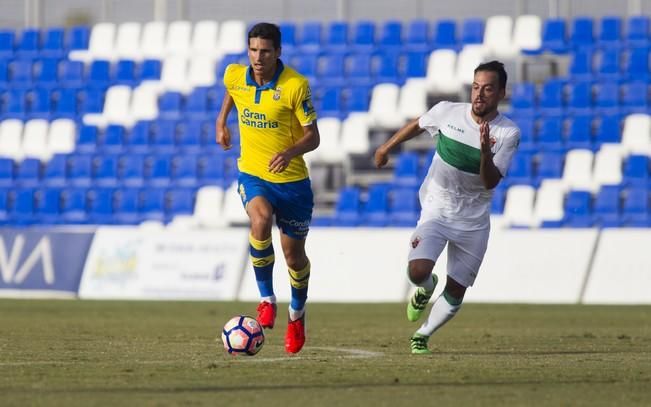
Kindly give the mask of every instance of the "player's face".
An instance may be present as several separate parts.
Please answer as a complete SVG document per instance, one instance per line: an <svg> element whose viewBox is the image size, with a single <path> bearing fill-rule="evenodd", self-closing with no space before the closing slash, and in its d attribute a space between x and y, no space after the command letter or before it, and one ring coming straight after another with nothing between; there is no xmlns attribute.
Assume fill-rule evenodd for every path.
<svg viewBox="0 0 651 407"><path fill-rule="evenodd" d="M496 111L499 103L504 97L505 93L504 89L500 89L498 77L497 73L489 71L480 71L475 74L471 92L472 111L475 116L480 117L484 117Z"/></svg>
<svg viewBox="0 0 651 407"><path fill-rule="evenodd" d="M260 38L250 38L249 41L248 53L250 64L254 72L255 76L268 79L272 78L275 72L277 61L280 56L280 49L275 49L272 40Z"/></svg>

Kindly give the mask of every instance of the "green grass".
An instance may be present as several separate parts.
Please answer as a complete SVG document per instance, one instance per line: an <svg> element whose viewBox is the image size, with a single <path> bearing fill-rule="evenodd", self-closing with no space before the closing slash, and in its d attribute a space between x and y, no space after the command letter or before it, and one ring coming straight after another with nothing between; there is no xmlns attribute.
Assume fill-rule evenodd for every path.
<svg viewBox="0 0 651 407"><path fill-rule="evenodd" d="M0 405L82 405L239 405L370 406L428 405L453 406L476 405L549 405L553 406L648 405L651 401L651 307L554 306L466 304L457 316L430 339L434 355L410 356L408 338L418 325L407 321L404 304L310 304L308 310L308 342L297 358L284 355L284 317L280 318L274 331L267 331L266 345L256 357L232 357L224 353L217 339L222 325L231 315L255 312L253 303L45 301L0 300Z"/></svg>

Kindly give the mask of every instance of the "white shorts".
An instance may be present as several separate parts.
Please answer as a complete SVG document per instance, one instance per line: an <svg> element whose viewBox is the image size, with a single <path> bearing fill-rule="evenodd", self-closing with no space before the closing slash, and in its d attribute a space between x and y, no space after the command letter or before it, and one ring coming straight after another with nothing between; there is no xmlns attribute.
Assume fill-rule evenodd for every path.
<svg viewBox="0 0 651 407"><path fill-rule="evenodd" d="M436 262L446 245L448 243L447 275L465 287L472 286L476 278L486 250L490 231L490 226L484 229L469 231L458 231L431 219L417 226L410 240L411 248L408 257L409 261L420 259L428 259Z"/></svg>

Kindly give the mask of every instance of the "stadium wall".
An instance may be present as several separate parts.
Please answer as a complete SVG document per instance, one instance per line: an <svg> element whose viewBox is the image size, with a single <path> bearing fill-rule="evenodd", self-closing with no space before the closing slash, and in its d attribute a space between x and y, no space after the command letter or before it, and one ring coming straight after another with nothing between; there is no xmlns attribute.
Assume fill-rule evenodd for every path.
<svg viewBox="0 0 651 407"><path fill-rule="evenodd" d="M52 228L0 229L0 296L32 298L47 297L76 297L84 299L99 299L256 301L258 296L248 257L248 230L244 228L199 230L152 229L120 226L92 228ZM467 302L594 304L651 304L651 253L648 249L651 233L650 229L588 229L538 230L504 229L494 225L486 257L475 285L467 294ZM306 244L312 263L310 300L316 302L399 302L405 300L411 289L405 275L411 228L364 229L313 228ZM286 267L280 251L279 235L275 234L274 239L277 254L275 284L279 300L288 301L289 295ZM435 270L439 276L445 275L446 260L444 252Z"/></svg>

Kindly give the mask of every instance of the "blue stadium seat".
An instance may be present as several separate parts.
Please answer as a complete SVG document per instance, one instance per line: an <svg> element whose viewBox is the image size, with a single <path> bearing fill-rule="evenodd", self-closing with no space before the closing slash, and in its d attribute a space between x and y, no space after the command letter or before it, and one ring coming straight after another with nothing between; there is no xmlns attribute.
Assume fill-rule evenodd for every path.
<svg viewBox="0 0 651 407"><path fill-rule="evenodd" d="M564 80L552 78L547 80L542 87L538 105L539 111L543 116L550 117L562 117L565 109L564 94Z"/></svg>
<svg viewBox="0 0 651 407"><path fill-rule="evenodd" d="M390 51L388 52L380 50L375 57L377 61L374 65L378 66L374 71L375 82L380 83L393 83L402 86L405 81L400 72L401 58L401 54Z"/></svg>
<svg viewBox="0 0 651 407"><path fill-rule="evenodd" d="M198 177L198 161L196 155L177 155L172 161L172 181L176 186L193 187L197 187Z"/></svg>
<svg viewBox="0 0 651 407"><path fill-rule="evenodd" d="M314 52L318 51L321 47L322 43L322 25L320 21L308 21L304 23L301 31L300 48L302 52Z"/></svg>
<svg viewBox="0 0 651 407"><path fill-rule="evenodd" d="M51 113L53 118L66 118L76 120L78 116L78 107L79 103L78 98L78 92L76 88L61 88L53 92L53 107Z"/></svg>
<svg viewBox="0 0 651 407"><path fill-rule="evenodd" d="M205 119L208 114L208 89L204 87L195 87L192 91L188 96L186 102L184 114L189 118L196 119Z"/></svg>
<svg viewBox="0 0 651 407"><path fill-rule="evenodd" d="M430 35L429 31L430 27L429 21L425 19L412 19L408 24L405 42L406 51L427 52L431 51L429 43Z"/></svg>
<svg viewBox="0 0 651 407"><path fill-rule="evenodd" d="M627 186L633 188L644 188L650 185L649 183L651 168L649 157L645 155L638 155L634 154L629 156L624 163L623 172L623 183Z"/></svg>
<svg viewBox="0 0 651 407"><path fill-rule="evenodd" d="M21 225L27 225L35 223L35 190L32 188L19 188L11 191L9 199L10 205L9 215L8 218L12 224Z"/></svg>
<svg viewBox="0 0 651 407"><path fill-rule="evenodd" d="M14 57L15 49L15 40L16 42L15 33L13 30L8 30L4 29L0 31L0 58L6 59L10 59Z"/></svg>
<svg viewBox="0 0 651 407"><path fill-rule="evenodd" d="M568 84L567 88L569 96L567 112L571 115L588 115L592 113L592 81L578 81Z"/></svg>
<svg viewBox="0 0 651 407"><path fill-rule="evenodd" d="M39 224L52 225L60 223L62 221L61 216L61 193L62 191L60 187L50 187L37 190L35 193L36 197L35 208L35 216Z"/></svg>
<svg viewBox="0 0 651 407"><path fill-rule="evenodd" d="M597 83L594 94L594 109L595 113L600 115L615 116L620 114L620 90L618 82L605 81Z"/></svg>
<svg viewBox="0 0 651 407"><path fill-rule="evenodd" d="M59 58L43 58L36 63L34 76L36 84L40 87L42 87L50 89L58 86L58 76Z"/></svg>
<svg viewBox="0 0 651 407"><path fill-rule="evenodd" d="M570 49L568 44L566 32L566 23L565 19L559 18L549 18L543 23L542 42L541 48L555 54L566 54Z"/></svg>
<svg viewBox="0 0 651 407"><path fill-rule="evenodd" d="M0 190L13 186L15 181L14 180L15 175L14 160L10 158L4 157L0 157Z"/></svg>
<svg viewBox="0 0 651 407"><path fill-rule="evenodd" d="M3 90L7 88L9 84L9 70L8 66L9 60L1 59L0 60L0 90Z"/></svg>
<svg viewBox="0 0 651 407"><path fill-rule="evenodd" d="M33 62L30 60L15 60L9 64L9 70L11 85L12 88L17 89L27 89L31 87L33 83Z"/></svg>
<svg viewBox="0 0 651 407"><path fill-rule="evenodd" d="M135 61L131 60L119 60L115 66L115 80L112 82L115 84L124 85L128 86L133 87L139 84L139 80L136 71L136 65Z"/></svg>
<svg viewBox="0 0 651 407"><path fill-rule="evenodd" d="M160 60L147 59L142 62L140 68L140 80L144 81L147 80L153 80L155 81L160 79L162 66Z"/></svg>
<svg viewBox="0 0 651 407"><path fill-rule="evenodd" d="M594 30L594 21L592 17L576 17L572 22L572 31L570 37L570 43L573 48L591 48L595 45Z"/></svg>
<svg viewBox="0 0 651 407"><path fill-rule="evenodd" d="M624 226L635 227L649 227L651 207L649 201L649 190L646 186L642 188L630 188L625 191L622 209L622 218Z"/></svg>
<svg viewBox="0 0 651 407"><path fill-rule="evenodd" d="M85 154L77 154L69 156L67 170L68 168L67 178L69 182L69 185L83 187L87 187L91 185L92 173L93 160L92 156Z"/></svg>
<svg viewBox="0 0 651 407"><path fill-rule="evenodd" d="M6 99L6 103L2 117L4 119L12 118L19 119L25 121L27 118L27 90L23 89L10 89L7 93Z"/></svg>
<svg viewBox="0 0 651 407"><path fill-rule="evenodd" d="M507 176L504 181L510 186L519 184L530 185L533 183L533 165L532 154L527 152L518 151L513 157L511 163Z"/></svg>
<svg viewBox="0 0 651 407"><path fill-rule="evenodd" d="M394 170L394 177L393 184L397 187L417 187L420 181L419 171L420 167L420 157L418 153L414 152L403 152L398 155L396 166Z"/></svg>
<svg viewBox="0 0 651 407"><path fill-rule="evenodd" d="M9 190L3 187L0 191L0 225L5 225L9 223Z"/></svg>
<svg viewBox="0 0 651 407"><path fill-rule="evenodd" d="M363 225L375 227L383 227L387 225L389 220L388 212L389 210L389 195L388 197L389 187L387 184L373 184L369 186L368 193L368 198L363 210Z"/></svg>
<svg viewBox="0 0 651 407"><path fill-rule="evenodd" d="M85 68L83 62L79 61L63 60L60 67L59 78L61 84L66 87L73 88L79 88L85 85L85 74L84 70Z"/></svg>
<svg viewBox="0 0 651 407"><path fill-rule="evenodd" d="M603 48L607 47L618 48L621 46L622 38L622 20L620 16L604 16L600 22L600 28L597 43L599 47Z"/></svg>
<svg viewBox="0 0 651 407"><path fill-rule="evenodd" d="M171 157L168 155L157 155L149 158L146 163L145 172L145 178L149 186L166 186L170 183L171 173Z"/></svg>
<svg viewBox="0 0 651 407"><path fill-rule="evenodd" d="M405 53L405 65L404 76L407 78L424 78L426 75L427 64L427 60L430 54L426 51L411 50Z"/></svg>
<svg viewBox="0 0 651 407"><path fill-rule="evenodd" d="M403 45L402 34L402 30L403 26L401 22L397 20L389 20L384 22L382 26L378 41L378 45L383 49L392 48L401 48Z"/></svg>
<svg viewBox="0 0 651 407"><path fill-rule="evenodd" d="M200 186L211 185L226 186L226 167L224 154L216 154L214 155L205 155L200 157L198 162L199 178L198 176Z"/></svg>
<svg viewBox="0 0 651 407"><path fill-rule="evenodd" d="M349 26L347 22L343 21L331 21L326 28L326 36L323 44L327 52L333 53L338 52L344 53L347 50L349 42Z"/></svg>
<svg viewBox="0 0 651 407"><path fill-rule="evenodd" d="M94 153L96 150L98 145L99 131L96 126L82 125L78 127L78 132L76 144L76 151L80 153Z"/></svg>
<svg viewBox="0 0 651 407"><path fill-rule="evenodd" d="M48 186L55 187L61 187L67 184L66 174L67 172L67 155L63 154L54 154L49 161L44 164L43 175L43 183Z"/></svg>
<svg viewBox="0 0 651 407"><path fill-rule="evenodd" d="M564 161L564 154L557 151L545 151L538 154L538 156L535 177L535 182L537 186L545 179L551 178L552 179L560 179L562 176Z"/></svg>
<svg viewBox="0 0 651 407"><path fill-rule="evenodd" d="M159 117L163 119L172 119L176 120L182 118L183 104L183 95L179 92L175 92L169 91L162 94L159 98Z"/></svg>
<svg viewBox="0 0 651 407"><path fill-rule="evenodd" d="M596 224L601 227L617 227L621 226L621 209L620 186L602 186L596 195L594 202L594 216Z"/></svg>
<svg viewBox="0 0 651 407"><path fill-rule="evenodd" d="M619 143L621 140L621 119L619 115L613 115L609 116L601 116L597 124L594 135L595 141L595 147L600 147L604 143Z"/></svg>
<svg viewBox="0 0 651 407"><path fill-rule="evenodd" d="M106 60L95 60L90 63L88 78L87 81L87 86L91 88L103 89L104 91L110 85L112 81L111 72L111 63Z"/></svg>
<svg viewBox="0 0 651 407"><path fill-rule="evenodd" d="M354 23L352 40L350 44L353 50L358 51L372 52L375 47L375 22L368 20L359 20Z"/></svg>
<svg viewBox="0 0 651 407"><path fill-rule="evenodd" d="M74 50L83 50L88 49L90 34L90 28L86 26L74 26L68 29L64 44L66 49L71 51Z"/></svg>
<svg viewBox="0 0 651 407"><path fill-rule="evenodd" d="M152 134L151 145L157 152L170 153L174 152L176 148L177 120L159 119L154 122Z"/></svg>
<svg viewBox="0 0 651 407"><path fill-rule="evenodd" d="M78 113L80 114L91 113L99 113L103 112L105 91L101 89L94 89L90 88L85 90L78 93L81 101Z"/></svg>
<svg viewBox="0 0 651 407"><path fill-rule="evenodd" d="M367 112L369 108L371 88L366 86L353 86L344 90L344 98L342 106L342 110L346 113L353 112Z"/></svg>
<svg viewBox="0 0 651 407"><path fill-rule="evenodd" d="M360 198L361 192L359 187L355 186L347 186L340 189L335 209L335 214L333 220L333 224L336 226L356 226L360 224L361 220L361 202Z"/></svg>
<svg viewBox="0 0 651 407"><path fill-rule="evenodd" d="M541 119L541 121L537 137L537 146L543 151L564 151L563 120L559 117L550 117Z"/></svg>
<svg viewBox="0 0 651 407"><path fill-rule="evenodd" d="M106 127L104 134L101 140L101 146L102 150L106 153L111 153L115 154L120 153L124 150L124 146L126 143L126 129L122 125L112 124Z"/></svg>
<svg viewBox="0 0 651 407"><path fill-rule="evenodd" d="M138 121L132 128L130 133L127 138L125 147L132 153L145 153L150 150L151 128L151 121Z"/></svg>
<svg viewBox="0 0 651 407"><path fill-rule="evenodd" d="M226 92L224 86L221 84L217 84L214 86L207 88L206 92L208 107L208 117L212 122L217 115L220 109ZM237 123L236 115L230 115L228 120L235 119L234 121L229 121L228 125L229 124Z"/></svg>
<svg viewBox="0 0 651 407"><path fill-rule="evenodd" d="M177 142L178 148L187 153L198 153L202 148L201 120L189 120L181 123L179 127Z"/></svg>
<svg viewBox="0 0 651 407"><path fill-rule="evenodd" d="M570 55L569 75L572 81L590 81L594 80L593 65L593 60L594 52L592 48L583 48L572 51Z"/></svg>
<svg viewBox="0 0 651 407"><path fill-rule="evenodd" d="M640 113L647 114L649 107L649 82L642 80L635 80L631 81L625 82L620 86L621 96L621 102L623 113L628 114Z"/></svg>
<svg viewBox="0 0 651 407"><path fill-rule="evenodd" d="M105 154L95 157L96 164L93 167L93 185L104 187L116 187L118 184L118 156L109 154Z"/></svg>
<svg viewBox="0 0 651 407"><path fill-rule="evenodd" d="M114 188L95 188L88 191L88 222L94 224L112 224L115 222L113 209L114 203Z"/></svg>
<svg viewBox="0 0 651 407"><path fill-rule="evenodd" d="M484 31L484 23L483 19L479 18L467 18L462 22L461 37L461 44L462 46L470 44L479 44L483 43Z"/></svg>
<svg viewBox="0 0 651 407"><path fill-rule="evenodd" d="M127 187L142 187L145 183L145 159L143 155L137 154L126 154L121 157L119 163L119 174L120 184Z"/></svg>
<svg viewBox="0 0 651 407"><path fill-rule="evenodd" d="M520 129L520 144L517 151L528 152L532 152L537 149L535 144L536 128L536 123L533 117L521 116L517 116L513 118L517 124Z"/></svg>
<svg viewBox="0 0 651 407"><path fill-rule="evenodd" d="M194 190L190 188L175 188L168 191L167 196L166 218L169 222L175 215L192 215L194 208Z"/></svg>
<svg viewBox="0 0 651 407"><path fill-rule="evenodd" d="M625 79L628 80L649 81L651 78L649 71L649 54L650 52L649 47L635 47L627 49L626 57L623 70Z"/></svg>
<svg viewBox="0 0 651 407"><path fill-rule="evenodd" d="M296 24L292 22L288 21L283 21L278 24L281 32L282 42L282 47L283 53L288 52L292 52L297 45L296 30Z"/></svg>
<svg viewBox="0 0 651 407"><path fill-rule="evenodd" d="M408 226L411 227L415 226L419 217L419 212L420 208L418 198L418 188L414 187L400 187L398 188L393 188L390 193L391 197L389 213L389 225L393 226L404 227Z"/></svg>
<svg viewBox="0 0 651 407"><path fill-rule="evenodd" d="M345 58L343 54L325 54L319 58L317 69L317 79L321 86L332 86L341 87L346 85L345 72Z"/></svg>
<svg viewBox="0 0 651 407"><path fill-rule="evenodd" d="M351 85L371 86L375 84L375 81L371 73L371 66L372 58L370 53L356 53L349 55L346 59L346 76L348 84Z"/></svg>
<svg viewBox="0 0 651 407"><path fill-rule="evenodd" d="M40 159L34 158L24 158L17 166L17 170L15 176L16 183L23 188L40 186L41 181L41 171L42 171Z"/></svg>
<svg viewBox="0 0 651 407"><path fill-rule="evenodd" d="M621 53L619 49L615 48L603 48L597 55L598 59L596 72L599 80L618 81L621 79L621 69L622 65L621 60Z"/></svg>
<svg viewBox="0 0 651 407"><path fill-rule="evenodd" d="M459 50L459 46L456 31L457 29L455 20L447 19L443 19L434 23L434 30L431 42L431 49L448 49Z"/></svg>
<svg viewBox="0 0 651 407"><path fill-rule="evenodd" d="M164 188L147 188L142 191L142 205L140 209L140 213L143 220L155 220L163 222L165 221L166 191Z"/></svg>
<svg viewBox="0 0 651 407"><path fill-rule="evenodd" d="M39 56L40 52L41 36L40 29L35 29L30 28L22 30L22 32L16 48L16 54L18 58L29 59L35 58Z"/></svg>
<svg viewBox="0 0 651 407"><path fill-rule="evenodd" d="M299 72L300 72L309 80L311 84L314 84L317 76L317 71L318 63L319 59L317 54L305 54L301 55L299 54L294 57L291 62L291 66L295 68Z"/></svg>
<svg viewBox="0 0 651 407"><path fill-rule="evenodd" d="M592 132L592 115L577 115L569 118L569 126L566 145L568 149L589 149L593 150L594 146Z"/></svg>
<svg viewBox="0 0 651 407"><path fill-rule="evenodd" d="M140 199L139 190L136 188L120 188L114 195L114 210L116 223L123 224L135 224L139 223L141 218L139 214L140 206Z"/></svg>
<svg viewBox="0 0 651 407"><path fill-rule="evenodd" d="M536 88L534 82L519 82L512 85L511 106L513 110L511 112L514 117L532 117L534 114L534 110L536 106Z"/></svg>
<svg viewBox="0 0 651 407"><path fill-rule="evenodd" d="M65 55L64 50L64 44L65 32L64 28L58 27L50 27L45 30L43 37L43 42L40 55L44 57L51 58L60 58Z"/></svg>
<svg viewBox="0 0 651 407"><path fill-rule="evenodd" d="M28 116L31 119L49 119L51 115L51 111L53 110L53 106L51 102L51 93L49 89L39 87L34 89L28 93L28 100L30 100L29 107L30 105Z"/></svg>
<svg viewBox="0 0 651 407"><path fill-rule="evenodd" d="M566 196L564 207L564 215L563 224L566 226L581 228L586 227L592 227L594 223L594 219L592 211L592 196L590 192L586 191L570 191Z"/></svg>
<svg viewBox="0 0 651 407"><path fill-rule="evenodd" d="M341 87L334 86L323 89L320 99L319 109L318 109L320 117L336 117L340 119L342 118L342 100L343 100Z"/></svg>
<svg viewBox="0 0 651 407"><path fill-rule="evenodd" d="M649 38L649 27L650 21L649 16L645 15L631 16L627 22L627 29L625 38L627 46L632 47L642 46L645 47L650 45Z"/></svg>

